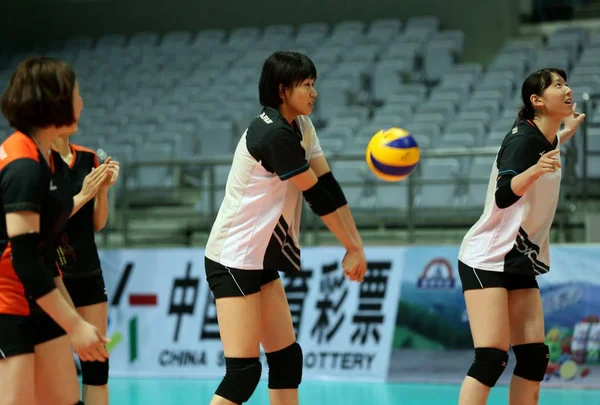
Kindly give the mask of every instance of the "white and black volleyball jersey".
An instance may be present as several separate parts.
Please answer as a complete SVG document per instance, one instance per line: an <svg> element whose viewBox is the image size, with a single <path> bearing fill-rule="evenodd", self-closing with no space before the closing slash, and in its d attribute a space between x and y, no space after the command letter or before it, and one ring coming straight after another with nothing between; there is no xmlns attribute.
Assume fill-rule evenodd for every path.
<svg viewBox="0 0 600 405"><path fill-rule="evenodd" d="M296 271L300 270L299 230L303 198L301 190L286 180L309 169L309 160L323 155L313 124L307 116L299 116L292 127L276 109L266 108L251 123L240 139L234 154L233 161L227 181L225 195L212 228L205 251L206 257L227 267L245 270L259 270Z"/></svg>
<svg viewBox="0 0 600 405"><path fill-rule="evenodd" d="M556 211L559 195L561 176L561 170L551 173L547 173L538 178L522 197L509 207L502 209L497 206L495 196L497 179L503 175L518 175L537 163L541 155L561 146L557 135L555 146L551 144L532 121L527 120L517 124L504 139L493 166L488 186L484 212L479 220L464 237L459 254L459 260L473 268L490 271L519 273L525 275L538 275L548 272L550 267L549 244L549 233Z"/></svg>

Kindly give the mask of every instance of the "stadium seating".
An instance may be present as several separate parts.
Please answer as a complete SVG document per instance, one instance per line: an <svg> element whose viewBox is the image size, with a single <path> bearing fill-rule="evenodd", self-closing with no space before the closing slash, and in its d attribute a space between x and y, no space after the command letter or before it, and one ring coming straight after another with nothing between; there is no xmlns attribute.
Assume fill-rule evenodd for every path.
<svg viewBox="0 0 600 405"><path fill-rule="evenodd" d="M74 38L63 44L38 44L33 51L6 56L0 63L0 83L5 83L16 63L32 53L44 53L62 58L74 64L86 106L76 141L93 148L101 147L122 162L165 161L162 167L143 167L129 171L125 187L135 190L146 188L169 189L176 186L183 176L180 167L168 162L203 157L230 159L237 140L260 108L257 98L257 82L262 63L271 52L279 49L303 51L314 60L318 70L317 90L319 94L313 119L318 129L323 148L332 159L348 154L362 154L370 136L383 127L398 126L412 130L423 150L456 147L497 146L514 121L520 102L520 83L528 72L543 66L565 67L576 99L580 101L583 93L600 91L600 75L596 72L600 59L600 36L581 28L559 29L547 39L520 39L507 42L488 67L473 63L459 63L466 39L462 31L443 29L435 16L420 16L402 22L396 19L382 19L368 24L360 21L348 21L335 24L315 23L298 26L240 27L229 32L215 29L199 32L172 32L163 36L153 33L140 33L133 36L109 35L96 40L86 37ZM420 185L410 194L404 183L392 189L375 181L369 174L364 160L343 160L332 164L342 179L354 183L347 193L356 206L402 209L408 207L408 195L413 195L415 207L481 206L493 156L472 158L448 158L423 161L414 177L438 183ZM600 129L589 130L589 150L600 150ZM589 174L600 178L600 157L589 156ZM219 188L225 183L226 167L219 169L215 179ZM600 123L600 114L593 110L589 120ZM2 133L10 133L5 122L0 123ZM208 177L192 170L188 174L197 174L203 182ZM583 160L579 146L579 163Z"/></svg>

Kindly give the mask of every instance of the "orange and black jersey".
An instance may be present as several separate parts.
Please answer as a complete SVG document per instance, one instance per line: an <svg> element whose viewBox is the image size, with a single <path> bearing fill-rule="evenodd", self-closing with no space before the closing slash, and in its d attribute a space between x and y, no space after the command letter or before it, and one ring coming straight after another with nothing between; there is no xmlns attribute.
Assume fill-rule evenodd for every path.
<svg viewBox="0 0 600 405"><path fill-rule="evenodd" d="M95 232L93 222L95 202L93 198L87 203L74 215L69 220L58 248L59 265L64 277L76 275L92 274L100 270L100 262L95 239ZM85 177L89 174L94 167L98 167L99 163L95 152L84 147L71 144L72 159L68 172L68 177L71 188L71 192L73 196L81 191Z"/></svg>
<svg viewBox="0 0 600 405"><path fill-rule="evenodd" d="M56 246L73 208L73 199L66 175L67 166L63 164L59 154L51 151L49 166L42 155L33 139L27 135L17 132L5 140L0 147L0 191L1 201L0 226L0 247L2 254L0 261L0 313L20 315L29 315L29 308L26 292L13 267L11 249L7 231L5 214L13 212L24 211L37 212L40 216L40 254L46 270L54 276L56 265Z"/></svg>

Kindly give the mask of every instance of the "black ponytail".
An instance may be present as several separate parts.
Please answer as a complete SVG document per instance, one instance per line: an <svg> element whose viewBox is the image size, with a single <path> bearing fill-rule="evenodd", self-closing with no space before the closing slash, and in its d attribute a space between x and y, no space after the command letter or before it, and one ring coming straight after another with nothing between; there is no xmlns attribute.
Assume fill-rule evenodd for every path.
<svg viewBox="0 0 600 405"><path fill-rule="evenodd" d="M535 115L535 111L532 105L530 100L528 100L528 104L530 105L525 105L521 107L518 113L518 120L521 121L529 120L533 120L533 119Z"/></svg>

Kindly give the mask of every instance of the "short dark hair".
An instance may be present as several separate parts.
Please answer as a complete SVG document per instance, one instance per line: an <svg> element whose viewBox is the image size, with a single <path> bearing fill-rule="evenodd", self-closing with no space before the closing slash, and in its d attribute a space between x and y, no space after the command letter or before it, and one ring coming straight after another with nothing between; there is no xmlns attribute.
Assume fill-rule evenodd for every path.
<svg viewBox="0 0 600 405"><path fill-rule="evenodd" d="M262 106L278 109L282 102L280 95L280 84L285 88L296 86L306 79L317 79L317 73L315 65L309 57L303 54L296 52L287 52L279 51L272 54L265 62L263 66L259 83L259 101Z"/></svg>
<svg viewBox="0 0 600 405"><path fill-rule="evenodd" d="M2 112L12 127L29 135L35 130L55 125L56 127L72 125L76 120L73 108L73 94L76 84L76 76L72 68L65 62L55 58L38 56L27 59L20 63L12 75L9 84L0 101Z"/></svg>
<svg viewBox="0 0 600 405"><path fill-rule="evenodd" d="M561 77L567 82L567 76L564 70L556 68L544 68L529 75L522 84L521 94L523 105L518 114L519 120L533 119L535 115L535 110L531 101L531 96L535 94L539 96L552 84L552 73L556 74Z"/></svg>

